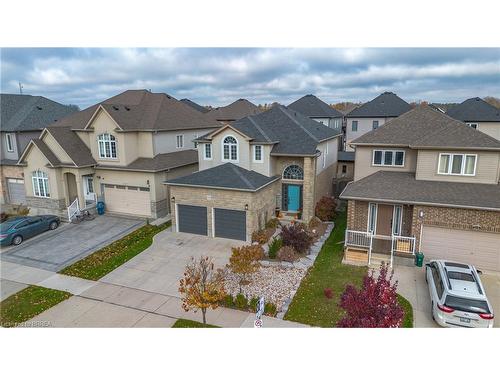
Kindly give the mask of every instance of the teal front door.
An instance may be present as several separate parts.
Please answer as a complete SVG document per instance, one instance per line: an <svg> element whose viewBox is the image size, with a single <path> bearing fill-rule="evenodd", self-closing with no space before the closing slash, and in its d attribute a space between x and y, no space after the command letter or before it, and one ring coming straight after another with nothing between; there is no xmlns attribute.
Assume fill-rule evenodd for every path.
<svg viewBox="0 0 500 375"><path fill-rule="evenodd" d="M300 207L300 186L294 185L288 185L288 211L298 211Z"/></svg>

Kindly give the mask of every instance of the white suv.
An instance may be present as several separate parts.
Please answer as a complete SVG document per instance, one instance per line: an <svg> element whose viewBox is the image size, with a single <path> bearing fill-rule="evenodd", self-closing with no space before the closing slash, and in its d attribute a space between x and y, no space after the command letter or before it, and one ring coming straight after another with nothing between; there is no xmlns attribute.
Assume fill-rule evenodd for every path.
<svg viewBox="0 0 500 375"><path fill-rule="evenodd" d="M493 325L493 320L494 316L492 308L486 296L481 282L479 277L479 273L474 266L443 260L434 260L426 264L426 282L428 283L431 300L431 309L433 319L440 325L444 327L476 327L491 328Z"/></svg>

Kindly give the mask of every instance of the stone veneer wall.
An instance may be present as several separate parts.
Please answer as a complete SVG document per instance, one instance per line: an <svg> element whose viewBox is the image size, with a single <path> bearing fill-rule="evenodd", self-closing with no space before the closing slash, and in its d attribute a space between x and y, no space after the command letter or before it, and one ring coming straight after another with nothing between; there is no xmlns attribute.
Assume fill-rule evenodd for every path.
<svg viewBox="0 0 500 375"><path fill-rule="evenodd" d="M315 200L315 192L316 170L316 158L310 157L304 157L304 171L303 194L303 207L302 220L308 221L314 216Z"/></svg>
<svg viewBox="0 0 500 375"><path fill-rule="evenodd" d="M51 214L57 215L66 218L66 208L65 199L55 199L27 196L26 199L27 206L30 207L30 214L34 215Z"/></svg>
<svg viewBox="0 0 500 375"><path fill-rule="evenodd" d="M3 203L8 203L9 199L8 197L7 180L9 178L24 179L23 167L15 166L2 165L0 168L0 203L5 204Z"/></svg>
<svg viewBox="0 0 500 375"><path fill-rule="evenodd" d="M154 218L158 218L166 216L169 212L169 198L155 202L153 201L150 202L151 206L151 216Z"/></svg>

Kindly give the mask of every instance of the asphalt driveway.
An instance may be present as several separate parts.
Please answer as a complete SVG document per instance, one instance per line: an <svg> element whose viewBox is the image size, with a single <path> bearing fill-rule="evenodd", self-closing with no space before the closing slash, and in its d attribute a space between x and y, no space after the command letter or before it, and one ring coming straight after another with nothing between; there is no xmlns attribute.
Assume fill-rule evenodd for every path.
<svg viewBox="0 0 500 375"><path fill-rule="evenodd" d="M58 271L94 252L106 245L120 238L144 224L142 220L110 216L104 216L97 216L93 221L84 221L78 224L63 224L56 230L47 232L27 240L20 245L2 249L1 260L52 271Z"/></svg>

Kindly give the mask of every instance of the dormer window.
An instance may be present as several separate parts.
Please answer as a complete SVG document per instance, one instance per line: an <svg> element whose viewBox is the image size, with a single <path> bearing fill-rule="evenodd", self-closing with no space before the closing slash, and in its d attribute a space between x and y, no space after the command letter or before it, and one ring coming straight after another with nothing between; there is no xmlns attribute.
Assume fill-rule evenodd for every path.
<svg viewBox="0 0 500 375"><path fill-rule="evenodd" d="M236 139L232 136L226 136L223 140L223 160L226 161L238 161L238 143Z"/></svg>
<svg viewBox="0 0 500 375"><path fill-rule="evenodd" d="M261 163L263 162L262 147L264 146L260 145L254 145L254 153L253 161L256 162Z"/></svg>
<svg viewBox="0 0 500 375"><path fill-rule="evenodd" d="M117 159L117 152L116 139L114 136L107 133L105 133L98 136L98 144L99 158L104 159Z"/></svg>

